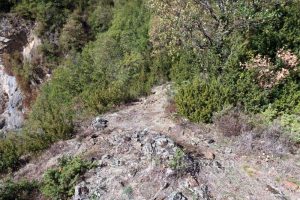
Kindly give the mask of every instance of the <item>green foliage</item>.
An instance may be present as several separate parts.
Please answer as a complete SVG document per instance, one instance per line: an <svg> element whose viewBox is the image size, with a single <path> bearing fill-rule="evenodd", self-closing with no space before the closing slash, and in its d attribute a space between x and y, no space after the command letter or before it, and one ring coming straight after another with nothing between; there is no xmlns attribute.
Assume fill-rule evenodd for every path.
<svg viewBox="0 0 300 200"><path fill-rule="evenodd" d="M24 129L24 133L26 140L26 147L30 151L36 151L44 149L54 142L63 139L67 139L72 135L73 131L73 112L71 108L71 95L64 90L63 85L58 84L54 81L51 83L47 84L42 88L42 92L35 103L33 107L28 120L26 124Z"/></svg>
<svg viewBox="0 0 300 200"><path fill-rule="evenodd" d="M78 51L79 50L86 44L88 40L88 36L84 27L83 21L78 10L75 10L68 18L62 30L60 37L60 45L61 45L63 49L67 51L74 50Z"/></svg>
<svg viewBox="0 0 300 200"><path fill-rule="evenodd" d="M295 114L290 114L292 115L287 114L283 114L281 118L281 123L284 128L285 126L286 131L291 139L295 142L298 143L300 143L300 116Z"/></svg>
<svg viewBox="0 0 300 200"><path fill-rule="evenodd" d="M298 43L299 38L298 29L292 27L298 27L300 12L295 9L300 7L299 2L284 2L276 3L272 1L268 2L262 2L250 3L239 1L226 5L216 5L219 3L211 3L211 11L216 15L206 16L193 10L200 20L209 21L213 24L218 21L216 27L219 28L219 24L225 23L230 33L228 34L217 28L214 33L205 32L201 29L199 30L204 37L210 37L210 44L201 48L201 53L197 51L196 38L190 38L182 34L175 34L180 31L196 22L189 21L182 28L179 23L174 25L167 34L174 35L175 40L181 39L183 41L180 48L186 51L179 50L171 55L176 58L172 64L171 75L172 80L177 84L178 91L176 99L180 113L195 121L211 122L212 113L218 111L228 104L235 106L242 106L245 112L258 113L265 109L271 104L273 108L277 110L276 116L285 113L295 113L298 108L299 102L299 88L299 78L298 73L299 65L295 71L290 70L288 77L270 88L262 87L261 81L270 81L261 79L261 69L247 69L242 65L258 54L269 57L274 66L271 70L275 73L280 72L285 66L284 61L275 57L279 49L290 49L296 54L300 51ZM228 12L217 10L223 6L228 8ZM208 8L199 6L194 8L199 10ZM205 81L201 81L195 82L199 76ZM189 18L191 13L185 14L184 12L184 17ZM167 23L158 25L165 26L173 26ZM178 5L178 7L185 5L188 1L184 1L184 3ZM175 46L170 49L177 49L176 44L169 43ZM234 17L230 11L235 10ZM219 80L214 83L210 80ZM171 10L168 15L173 15ZM160 9L168 9L167 5L166 7ZM163 36L158 33L158 37ZM190 48L194 51L186 50ZM165 49L170 50L169 46ZM203 87L206 84L210 86Z"/></svg>
<svg viewBox="0 0 300 200"><path fill-rule="evenodd" d="M39 32L42 36L46 32L53 32L60 27L62 27L70 13L77 8L81 10L87 6L88 1L80 0L71 1L71 0L54 1L48 0L43 1L35 0L21 0L16 6L15 11L24 16L30 18L36 19L39 23Z"/></svg>
<svg viewBox="0 0 300 200"><path fill-rule="evenodd" d="M128 186L124 188L123 193L123 194L127 196L128 199L132 199L133 195L133 188L130 186Z"/></svg>
<svg viewBox="0 0 300 200"><path fill-rule="evenodd" d="M57 87L61 89L55 91L56 94L70 95L70 98L64 96L69 102L74 103L73 99L79 97L85 108L95 112L101 113L114 106L127 101L147 92L148 88L147 81L148 64L146 47L147 37L147 22L149 18L147 11L141 1L131 1L123 5L116 5L115 16L110 29L104 33L99 33L96 40L85 47L81 55L77 57L67 64L64 69L57 70L57 72L53 77L52 84L49 88ZM58 100L53 102L57 104Z"/></svg>
<svg viewBox="0 0 300 200"><path fill-rule="evenodd" d="M102 113L121 104L148 93L153 84L170 80L174 83L176 90L175 100L179 113L196 122L211 122L213 114L220 111L228 105L236 106L249 113L259 113L263 111L269 121L283 115L283 124L293 133L298 131L297 120L290 120L300 113L300 93L299 64L292 70L288 69L283 60L276 55L279 49L289 50L295 55L299 56L300 48L300 8L300 3L296 1L244 1L240 0L223 3L219 1L210 1L206 4L190 0L164 2L157 0L117 0L87 0L64 0L60 1L42 0L24 0L16 2L12 1L1 4L0 10L6 10L13 6L15 11L28 18L35 19L39 25L38 31L43 40L42 52L45 56L44 66L54 71L52 79L43 86L25 125L23 136L15 140L5 139L0 143L0 171L10 168L14 169L23 153L34 152L45 149L54 142L72 137L74 120L84 112L91 113ZM273 75L284 69L289 71L286 77L269 87L264 87L261 83L270 77L262 77L262 72L269 73L257 65L251 68L245 65L258 55L268 56ZM14 71L26 88L35 77L35 72L39 70L35 65L30 64L19 67L23 60L19 59ZM49 42L52 36L59 38L57 42ZM21 146L23 150L17 150L16 146ZM148 12L149 5L153 12Z"/></svg>
<svg viewBox="0 0 300 200"><path fill-rule="evenodd" d="M298 27L300 24L299 20L300 14L299 10L300 6L300 1L290 1L286 2L282 1L281 3L269 3L269 10L262 10L259 12L261 15L256 14L255 18L262 18L262 21L256 26L252 28L249 32L251 49L254 49L257 53L261 53L263 55L269 55L274 57L276 51L280 48L285 47L294 51L299 51L300 43L299 35L300 31Z"/></svg>
<svg viewBox="0 0 300 200"><path fill-rule="evenodd" d="M96 3L96 6L93 6L93 9L91 13L88 17L88 23L90 26L92 30L93 35L96 35L97 33L107 31L110 26L111 26L111 22L113 18L113 8L114 4L113 0L104 0L100 1L93 2L91 3Z"/></svg>
<svg viewBox="0 0 300 200"><path fill-rule="evenodd" d="M0 172L7 172L11 170L15 170L19 167L20 163L21 149L20 151L21 146L20 137L14 134L9 134L5 139L1 139L0 142Z"/></svg>
<svg viewBox="0 0 300 200"><path fill-rule="evenodd" d="M109 1L104 1L96 5L110 6L114 16L109 23L108 30L97 33L96 40L85 45L86 40L82 29L84 24L81 12L85 12L78 8L79 2L67 1L58 2L46 1L23 1L17 6L17 10L24 6L30 12L36 9L44 9L49 8L49 13L44 13L45 9L36 14L37 20L40 14L45 14L52 16L53 9L63 10L58 16L69 13L60 37L62 46L67 51L73 52L54 72L50 81L44 84L25 123L21 136L13 143L5 139L0 147L2 150L1 155L3 159L0 171L4 171L8 168L15 168L20 156L26 153L35 153L48 147L54 142L72 137L73 131L73 122L82 113L102 113L120 104L134 99L141 95L148 93L151 83L148 77L150 66L148 43L148 28L150 15L142 0L118 1L114 5ZM18 68L17 73L26 83L34 78L35 67L29 64ZM55 46L45 43L43 52L50 52L49 60L53 59L56 63L56 53ZM52 21L46 17L44 23L51 26ZM23 151L15 151L15 146L20 146ZM64 21L64 17L61 22L55 22L55 27ZM46 8L39 8L45 4ZM82 52L75 53L82 48ZM50 31L49 27L45 28Z"/></svg>
<svg viewBox="0 0 300 200"><path fill-rule="evenodd" d="M264 119L267 124L271 124L274 119L276 119L276 118L278 115L278 110L274 108L270 105L262 112L262 115Z"/></svg>
<svg viewBox="0 0 300 200"><path fill-rule="evenodd" d="M172 168L170 169L177 170L182 170L186 167L186 163L184 161L185 154L183 150L179 148L177 148L175 153L173 157L170 161L169 166Z"/></svg>
<svg viewBox="0 0 300 200"><path fill-rule="evenodd" d="M38 191L38 185L36 182L22 181L14 182L11 180L7 180L5 181L1 181L0 184L0 200L26 200L34 198L34 196L33 194Z"/></svg>
<svg viewBox="0 0 300 200"><path fill-rule="evenodd" d="M85 161L77 157L72 158L70 157L64 157L59 161L59 165L57 169L50 169L45 172L43 180L41 189L44 195L50 198L55 200L64 199L68 199L73 196L74 192L74 188L76 184L80 179L80 176L84 174L87 171L95 166L92 162Z"/></svg>
<svg viewBox="0 0 300 200"><path fill-rule="evenodd" d="M297 108L299 107L300 97L300 93L296 91L300 91L300 84L299 80L300 80L298 76L294 77L291 77L284 82L280 84L273 88L272 93L272 97L274 97L274 100L272 106L278 110L278 112L291 114L292 113L297 113Z"/></svg>
<svg viewBox="0 0 300 200"><path fill-rule="evenodd" d="M259 86L255 80L255 74L251 71L233 71L223 76L223 81L224 87L226 87L229 92L230 99L229 101L231 105L242 105L245 111L254 113L261 112L269 103L269 91L264 89Z"/></svg>
<svg viewBox="0 0 300 200"><path fill-rule="evenodd" d="M182 114L186 116L190 119L197 122L211 122L212 117L214 112L221 111L226 104L226 102L229 103L228 98L229 91L224 86L221 81L216 79L206 80L200 79L198 78L191 82L182 85L177 92L175 98L178 110Z"/></svg>

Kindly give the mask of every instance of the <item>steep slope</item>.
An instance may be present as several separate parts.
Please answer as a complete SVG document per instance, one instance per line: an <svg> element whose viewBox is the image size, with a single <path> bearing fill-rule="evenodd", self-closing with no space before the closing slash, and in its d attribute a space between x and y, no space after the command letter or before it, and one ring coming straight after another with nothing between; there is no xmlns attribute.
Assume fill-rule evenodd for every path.
<svg viewBox="0 0 300 200"><path fill-rule="evenodd" d="M14 14L0 14L0 98L0 129L5 132L18 130L23 126L24 116L27 111L30 104L31 97L35 95L35 90L43 81L46 77L47 72L44 72L41 65L38 71L36 66L35 70L39 72L40 75L30 74L30 80L25 80L24 77L29 76L24 73L23 65L27 65L33 62L39 63L41 59L41 53L39 49L42 43L40 38L37 37L34 30L35 26L34 21L26 20Z"/></svg>
<svg viewBox="0 0 300 200"><path fill-rule="evenodd" d="M3 53L12 53L22 51L23 46L25 46L27 42L27 35L30 31L32 24L29 22L19 18L13 15L8 14L4 15L1 14L0 17L0 98L1 96L0 105L0 129L7 130L14 130L18 129L22 126L23 118L23 105L22 107L23 96L19 86L16 79L11 72L12 71L8 66L4 66L3 59Z"/></svg>
<svg viewBox="0 0 300 200"><path fill-rule="evenodd" d="M16 78L5 73L4 67L0 57L0 94L1 98L0 103L0 129L16 130L17 129L21 127L23 121L22 102L22 95L20 90L17 84Z"/></svg>
<svg viewBox="0 0 300 200"><path fill-rule="evenodd" d="M46 169L56 165L58 159L65 155L73 156L79 155L86 159L90 159L97 163L97 167L86 174L76 188L74 199L147 199L264 199L268 200L279 199L299 199L300 195L299 185L291 180L299 180L300 169L299 154L293 155L287 153L283 155L283 159L277 156L253 150L251 155L246 151L241 151L242 147L250 145L250 139L236 137L231 139L225 138L217 133L214 127L192 124L170 113L170 104L168 95L170 91L170 85L155 87L153 94L129 105L122 106L118 110L89 121L81 122L75 139L58 142L37 158L33 160L13 175L17 179L27 178L40 180ZM267 142L261 139L260 144Z"/></svg>

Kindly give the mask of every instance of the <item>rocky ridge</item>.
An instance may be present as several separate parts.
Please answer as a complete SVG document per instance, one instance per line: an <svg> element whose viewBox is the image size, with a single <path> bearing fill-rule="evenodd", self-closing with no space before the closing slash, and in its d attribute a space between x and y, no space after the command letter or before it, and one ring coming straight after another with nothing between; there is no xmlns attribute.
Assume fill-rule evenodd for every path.
<svg viewBox="0 0 300 200"><path fill-rule="evenodd" d="M80 156L94 161L97 167L85 174L75 189L74 200L98 199L119 199L156 200L165 199L169 200L204 199L231 199L268 200L285 199L298 200L300 196L300 188L293 180L299 180L300 169L299 154L293 155L286 153L284 158L262 152L252 152L248 154L241 151L236 143L242 140L244 146L249 145L241 138L224 138L211 126L193 124L169 112L170 102L168 96L170 89L169 85L155 87L153 94L129 105L122 106L116 111L79 123L76 137L70 140L58 142L40 156L29 163L14 174L16 180L26 178L33 180L41 180L43 174L47 169L56 165L59 158L63 156Z"/></svg>

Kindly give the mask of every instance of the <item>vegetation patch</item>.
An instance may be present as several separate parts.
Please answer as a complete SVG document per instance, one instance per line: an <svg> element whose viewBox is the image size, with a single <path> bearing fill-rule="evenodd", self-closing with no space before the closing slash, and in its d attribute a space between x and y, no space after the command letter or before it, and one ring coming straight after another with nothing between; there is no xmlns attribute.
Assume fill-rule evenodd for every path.
<svg viewBox="0 0 300 200"><path fill-rule="evenodd" d="M41 190L44 195L52 199L67 199L71 198L74 194L74 188L80 179L83 174L90 169L96 166L94 163L82 160L78 157L70 158L72 157L63 157L59 162L58 168L54 169L50 169L45 172L43 180L41 186Z"/></svg>
<svg viewBox="0 0 300 200"><path fill-rule="evenodd" d="M0 181L0 199L3 200L24 200L33 199L38 192L39 187L38 183L34 182L25 181L21 181L15 182L11 180Z"/></svg>

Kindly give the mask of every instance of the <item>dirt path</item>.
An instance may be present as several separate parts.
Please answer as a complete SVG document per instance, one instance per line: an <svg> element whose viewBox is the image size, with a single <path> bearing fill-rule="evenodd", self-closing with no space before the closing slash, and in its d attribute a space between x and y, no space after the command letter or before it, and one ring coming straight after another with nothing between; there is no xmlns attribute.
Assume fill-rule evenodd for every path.
<svg viewBox="0 0 300 200"><path fill-rule="evenodd" d="M108 199L119 194L116 188L121 187L119 182L133 170L137 170L139 175L133 177L129 176L125 179L134 188L136 199L147 199L161 187L160 183L165 181L168 171L166 167L149 167L151 162L142 158L142 147L136 147L140 144L134 141L133 135L147 130L152 133L147 137L156 137L160 133L170 138L201 162L201 169L196 178L198 190L192 190L196 194L203 199L196 191L202 191L208 189L212 199L233 199L266 200L284 199L299 200L300 196L299 184L300 178L300 160L299 155L286 155L282 158L270 156L263 153L241 154L233 139L222 138L212 127L189 123L185 120L173 117L166 109L169 103L168 99L169 85L164 85L153 88L153 94L134 103L122 107L117 111L100 116L109 121L106 129L97 131L90 125L82 127L82 131L73 139L56 143L39 157L15 173L15 178L41 179L42 175L46 169L55 165L58 159L64 155L82 155L86 158L92 158L101 161L109 155L114 158L107 162L109 167L99 169L91 180L96 182L99 177L107 177L110 181L108 187L112 187L112 194L102 194ZM169 190L164 191L165 196L169 192L179 190L187 196L192 187L188 181L192 177L184 176L171 181ZM114 165L115 161L126 164ZM141 187L150 187L147 192Z"/></svg>

